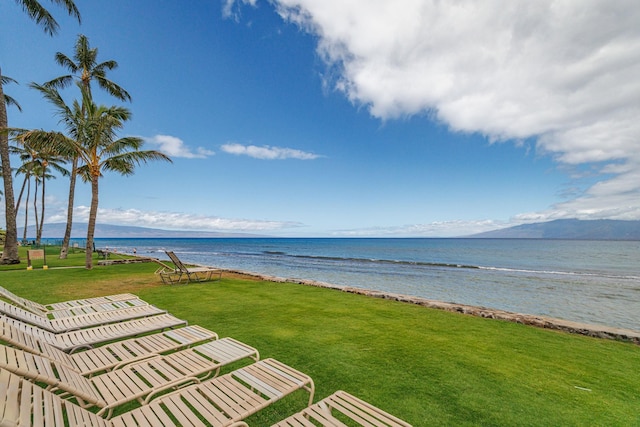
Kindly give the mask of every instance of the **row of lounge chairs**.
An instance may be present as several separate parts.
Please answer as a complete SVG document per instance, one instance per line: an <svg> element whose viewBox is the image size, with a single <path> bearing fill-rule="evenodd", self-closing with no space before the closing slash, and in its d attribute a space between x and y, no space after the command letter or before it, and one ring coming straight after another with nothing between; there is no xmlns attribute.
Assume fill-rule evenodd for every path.
<svg viewBox="0 0 640 427"><path fill-rule="evenodd" d="M315 385L309 376L272 358L261 360L258 350L232 338L219 338L216 333L196 325L189 325L165 312L131 320L120 319L131 307L100 312L106 320L110 315L114 321L57 332L41 327L32 316L20 317L25 310L9 309L2 305L0 322L0 373L0 426L138 426L181 425L246 426L244 419L297 390L306 390L309 395L308 406L300 412L278 423L277 427L310 426L344 426L340 420L348 419L362 426L409 426L405 422L341 390L313 405ZM78 307L104 304L105 300L74 300L56 306ZM220 376L221 367L244 360L251 363ZM15 302L18 297L0 287L0 295ZM65 318L89 319L93 316L87 313ZM46 318L45 311L38 307L40 317ZM49 305L43 306L46 310L59 309ZM23 308L31 304L20 299ZM140 300L130 293L126 298ZM105 298L107 302L118 295Z"/></svg>
<svg viewBox="0 0 640 427"><path fill-rule="evenodd" d="M5 315L23 320L40 328L55 333L66 332L83 328L108 324L128 320L166 314L166 310L162 310L154 306L148 304L135 306L130 306L111 310L81 314L52 319L42 315L38 315L6 302L0 300L0 313Z"/></svg>
<svg viewBox="0 0 640 427"><path fill-rule="evenodd" d="M14 293L0 286L0 297L9 300L15 305L32 313L50 318L57 318L104 311L108 311L142 305L148 304L135 295L127 293L101 297L68 301L44 305L28 299L20 297Z"/></svg>

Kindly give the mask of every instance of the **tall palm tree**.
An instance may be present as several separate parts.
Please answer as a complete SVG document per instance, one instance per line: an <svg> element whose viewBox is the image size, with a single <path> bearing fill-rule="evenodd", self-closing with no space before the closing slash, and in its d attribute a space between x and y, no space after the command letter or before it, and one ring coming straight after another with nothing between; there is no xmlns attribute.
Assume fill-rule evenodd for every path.
<svg viewBox="0 0 640 427"><path fill-rule="evenodd" d="M68 86L74 81L78 82L81 89L91 95L91 81L97 82L98 86L120 100L125 101L132 101L129 93L117 84L106 78L106 71L117 68L117 62L112 60L97 63L98 48L90 48L88 38L79 34L75 47L73 59L58 51L55 57L58 64L69 70L72 74L61 76L44 84L45 87L64 88ZM73 156L70 178L70 188L68 198L67 220L65 233L59 258L64 260L67 256L72 228L76 180L78 164L78 156ZM82 110L83 114L85 110L84 104Z"/></svg>
<svg viewBox="0 0 640 427"><path fill-rule="evenodd" d="M40 195L41 199L40 206L40 222L36 224L36 245L40 245L41 243L43 232L45 215L46 185L46 181L52 179L56 178L56 175L49 173L49 169L52 168L57 170L63 175L68 175L68 171L60 166L50 159L51 160L45 160L43 159L39 165L39 173L36 178L36 184L41 183L41 190ZM36 195L37 193L37 186L36 188Z"/></svg>
<svg viewBox="0 0 640 427"><path fill-rule="evenodd" d="M6 232L0 264L12 264L19 263L16 218L16 213L14 207L13 181L10 167L8 135L7 133L8 123L6 108L7 99L2 88L4 81L0 68L0 162L2 166L2 175L4 183ZM37 24L41 25L47 34L53 35L57 32L59 25L50 13L36 0L15 0L23 9ZM81 21L80 14L73 0L50 0L54 3L66 8L67 13Z"/></svg>
<svg viewBox="0 0 640 427"><path fill-rule="evenodd" d="M129 110L123 107L114 106L110 107L98 106L90 100L87 93L83 93L86 111L85 142L78 150L83 163L78 172L84 181L91 183L92 194L86 243L86 254L85 267L90 270L93 265L92 257L95 227L98 207L99 180L103 175L103 171L112 171L124 175L133 175L136 166L152 160L163 160L171 162L170 158L161 152L153 150L140 151L144 141L140 138L132 137L116 138L117 132L131 116Z"/></svg>
<svg viewBox="0 0 640 427"><path fill-rule="evenodd" d="M11 148L14 154L18 154L23 162L22 168L25 172L25 179L33 174L36 185L35 189L34 206L34 211L36 218L36 243L40 244L44 225L45 209L46 180L56 177L48 172L53 169L63 176L67 176L70 172L62 165L68 161L67 150L60 147L58 132L49 132L41 130L28 131L18 132L13 139L17 142L17 146ZM36 205L39 184L41 184L41 188L40 221L38 223L38 213ZM20 196L16 208L17 212L20 201Z"/></svg>
<svg viewBox="0 0 640 427"><path fill-rule="evenodd" d="M35 151L27 143L20 146L10 146L10 150L11 154L18 155L22 163L16 170L16 177L20 174L24 175L24 178L15 208L16 213L19 211L25 189L27 190L25 201L25 217L23 233L23 242L26 241L27 236L28 220L29 217L28 212L31 188L31 182L32 178L35 173L34 169L36 164L35 157Z"/></svg>
<svg viewBox="0 0 640 427"><path fill-rule="evenodd" d="M3 75L0 68L0 163L4 186L5 210L6 229L4 239L2 256L0 259L0 264L14 264L19 263L16 217L16 212L14 206L14 195L13 188L12 171L10 163L10 157L8 137L8 125L6 105L15 105L21 111L19 104L13 98L4 94L3 87L5 83L16 82L12 79Z"/></svg>
<svg viewBox="0 0 640 427"><path fill-rule="evenodd" d="M67 255L71 232L76 181L78 166L80 160L80 150L84 143L84 127L86 123L86 118L81 103L75 99L71 107L66 104L56 87L32 83L31 87L40 91L44 98L54 105L57 114L60 118L60 123L63 123L66 129L66 135L61 133L49 132L49 137L48 141L53 147L57 153L66 158L71 162L70 181L66 229L60 256L61 259L65 259ZM81 84L78 85L82 94L84 91Z"/></svg>

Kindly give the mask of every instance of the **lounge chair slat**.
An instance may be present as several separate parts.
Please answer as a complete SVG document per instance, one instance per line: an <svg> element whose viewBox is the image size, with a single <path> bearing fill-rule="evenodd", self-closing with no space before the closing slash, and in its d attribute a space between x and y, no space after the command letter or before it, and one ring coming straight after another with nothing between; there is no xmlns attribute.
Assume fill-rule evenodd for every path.
<svg viewBox="0 0 640 427"><path fill-rule="evenodd" d="M45 304L48 309L51 310L75 307L86 305L90 305L104 303L114 301L138 299L136 295L128 293L124 293L122 294L118 294L106 296L83 299L66 301L57 303Z"/></svg>
<svg viewBox="0 0 640 427"><path fill-rule="evenodd" d="M178 421L179 425L187 427L192 427L206 426L198 417L198 416L191 411L190 408L186 407L182 401L177 398L172 399L168 399L163 402L166 406L170 412Z"/></svg>
<svg viewBox="0 0 640 427"><path fill-rule="evenodd" d="M271 399L266 399L259 395L249 388L241 385L231 377L220 377L220 381L204 385L200 388L206 396L210 399L228 415L231 419L236 420L242 419L248 416L257 410L261 409L267 405Z"/></svg>
<svg viewBox="0 0 640 427"><path fill-rule="evenodd" d="M19 402L17 398L19 389L19 382L15 377L11 377L8 371L2 371L0 374L0 383L5 385L5 387L0 388L0 402L2 405L0 408L0 425L5 425L3 424L11 425L17 422L20 415Z"/></svg>
<svg viewBox="0 0 640 427"><path fill-rule="evenodd" d="M230 422L229 416L223 412L216 406L211 404L211 401L201 394L199 390L187 391L181 396L195 409L196 413L215 424L223 425ZM172 400L176 401L179 396L172 396Z"/></svg>

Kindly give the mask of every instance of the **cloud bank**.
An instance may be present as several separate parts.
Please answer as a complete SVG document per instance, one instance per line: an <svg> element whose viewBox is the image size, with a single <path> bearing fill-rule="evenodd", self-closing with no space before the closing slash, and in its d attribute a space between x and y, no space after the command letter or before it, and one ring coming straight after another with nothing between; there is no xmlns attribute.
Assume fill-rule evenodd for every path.
<svg viewBox="0 0 640 427"><path fill-rule="evenodd" d="M182 140L176 137L168 135L156 135L152 137L142 137L146 143L157 147L156 149L169 156L175 158L206 158L215 155L215 152L202 147L198 147L194 150L186 145Z"/></svg>
<svg viewBox="0 0 640 427"><path fill-rule="evenodd" d="M274 221L255 219L244 219L222 218L214 216L195 215L185 213L157 211L146 211L135 209L111 209L99 208L97 217L100 223L108 224L133 226L171 230L178 230L222 232L264 233L301 227L303 225L297 222ZM79 206L74 209L74 222L88 222L90 206ZM66 212L61 210L57 215L51 215L46 222L66 222Z"/></svg>
<svg viewBox="0 0 640 427"><path fill-rule="evenodd" d="M335 231L332 235L335 237L352 237L354 238L363 237L455 237L466 236L508 227L514 225L518 225L521 223L513 224L498 221L488 220L468 221L454 220L452 221L442 221L423 224L414 224L392 227L378 227Z"/></svg>
<svg viewBox="0 0 640 427"><path fill-rule="evenodd" d="M552 156L562 167L579 169L587 164L601 176L596 185L577 183L586 189L572 200L554 207L548 214L576 217L630 219L640 218L640 10L635 0L602 0L513 2L507 0L459 1L411 0L399 2L380 0L272 0L272 4L283 19L297 25L318 39L317 51L329 70L327 83L345 95L354 105L366 107L372 116L385 120L421 115L444 123L454 131L483 134L495 142L535 139L538 153ZM229 11L244 4L256 5L254 1L235 2L228 0L225 5Z"/></svg>
<svg viewBox="0 0 640 427"><path fill-rule="evenodd" d="M322 156L316 154L310 153L295 149L287 148L266 146L244 145L237 143L229 143L222 145L221 150L229 154L243 155L258 159L275 160L287 159L310 160L316 159Z"/></svg>

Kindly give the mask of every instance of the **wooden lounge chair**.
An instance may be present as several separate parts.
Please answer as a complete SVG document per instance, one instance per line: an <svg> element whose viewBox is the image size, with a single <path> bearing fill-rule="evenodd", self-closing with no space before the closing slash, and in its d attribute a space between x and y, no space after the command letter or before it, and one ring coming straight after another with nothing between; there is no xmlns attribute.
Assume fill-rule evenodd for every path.
<svg viewBox="0 0 640 427"><path fill-rule="evenodd" d="M311 378L273 359L266 359L227 374L157 397L141 407L131 410L108 421L46 390L34 385L17 374L0 369L0 383L8 385L0 391L0 425L42 426L46 425L65 426L65 419L69 425L86 425L124 427L129 426L141 426L204 425L202 419L215 426L247 426L240 421L299 389L307 390L312 400L315 389Z"/></svg>
<svg viewBox="0 0 640 427"><path fill-rule="evenodd" d="M157 272L165 284L173 284L185 282L202 282L212 280L214 280L214 274L217 279L221 279L221 270L215 268L203 267L188 267L171 251L165 251L175 266L175 268L165 267L161 268Z"/></svg>
<svg viewBox="0 0 640 427"><path fill-rule="evenodd" d="M164 356L159 355L126 365L118 369L88 378L65 364L14 348L0 345L0 367L29 379L43 383L53 391L58 391L61 397L75 398L82 407L93 407L100 408L99 414L104 414L110 417L113 409L128 402L137 401L141 404L147 403L153 395L200 381L217 375L222 366L247 358L257 361L258 350L229 338L201 345L197 351L190 349Z"/></svg>
<svg viewBox="0 0 640 427"><path fill-rule="evenodd" d="M218 334L197 325L193 325L149 335L117 341L84 351L69 354L33 336L21 331L11 324L0 322L0 339L9 345L62 363L75 369L83 375L88 376L101 372L116 369L120 366L156 355L184 349L218 339Z"/></svg>
<svg viewBox="0 0 640 427"><path fill-rule="evenodd" d="M347 419L359 426L366 427L411 427L411 425L393 416L370 404L343 391L338 391L328 397L292 416L276 424L271 427L287 427L334 426L355 425L351 423L345 424Z"/></svg>
<svg viewBox="0 0 640 427"><path fill-rule="evenodd" d="M72 353L82 349L92 348L99 344L144 334L188 325L186 321L177 318L169 314L160 315L126 321L56 334L33 325L28 324L15 319L0 315L0 321L12 325L21 331L31 335L64 351Z"/></svg>
<svg viewBox="0 0 640 427"><path fill-rule="evenodd" d="M23 308L36 314L47 315L52 311L58 310L73 309L81 307L125 301L135 301L131 305L143 305L136 302L141 300L135 295L129 293L75 300L61 302L49 304L41 304L31 300L21 297L1 286L0 287L0 297L4 298Z"/></svg>
<svg viewBox="0 0 640 427"><path fill-rule="evenodd" d="M56 319L50 319L41 315L35 314L23 309L0 300L0 313L5 315L55 333L65 332L90 327L102 325L133 319L147 317L162 314L166 314L166 310L162 310L152 305L147 305L125 308L118 310L91 313L68 317L64 317Z"/></svg>

